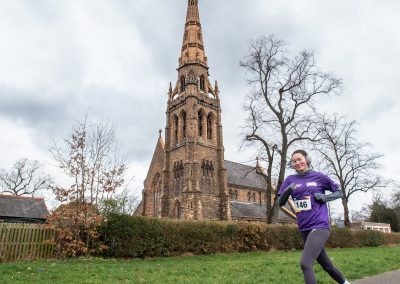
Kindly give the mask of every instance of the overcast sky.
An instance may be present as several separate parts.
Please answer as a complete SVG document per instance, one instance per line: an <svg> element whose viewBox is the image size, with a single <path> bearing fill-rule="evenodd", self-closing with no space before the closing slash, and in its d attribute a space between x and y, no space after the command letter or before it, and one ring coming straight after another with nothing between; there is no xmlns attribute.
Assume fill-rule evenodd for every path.
<svg viewBox="0 0 400 284"><path fill-rule="evenodd" d="M83 119L87 112L92 120L114 123L121 153L129 162L129 172L136 176L132 186L140 191L155 147L159 129L164 129L167 94L170 80L175 84L188 0L34 0L0 0L0 168L10 168L17 159L24 157L40 160L47 171L58 178L59 174L48 150L52 140L58 141L70 133L72 124ZM241 106L249 88L244 71L239 66L239 60L246 55L250 40L260 36L272 34L288 43L290 52L294 54L304 49L314 49L319 67L342 78L345 86L343 95L324 102L321 108L329 112L336 112L358 122L359 141L373 144L373 150L384 153L382 174L400 181L400 136L398 122L400 118L400 99L398 84L400 80L400 2L396 0L280 0L198 0L206 54L208 58L211 83L218 79L222 108L222 119L226 159L251 164L255 157L251 151L239 151L240 141L239 133L245 114ZM350 201L355 210L371 200L370 194Z"/></svg>

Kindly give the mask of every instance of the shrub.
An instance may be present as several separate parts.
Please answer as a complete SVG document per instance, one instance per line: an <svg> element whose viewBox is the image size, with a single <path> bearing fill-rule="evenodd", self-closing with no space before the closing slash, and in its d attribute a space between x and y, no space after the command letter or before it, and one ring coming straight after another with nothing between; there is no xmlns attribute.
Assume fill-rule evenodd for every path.
<svg viewBox="0 0 400 284"><path fill-rule="evenodd" d="M385 245L389 245L400 244L400 233L392 233L390 234L384 234L384 243Z"/></svg>
<svg viewBox="0 0 400 284"><path fill-rule="evenodd" d="M96 209L93 205L82 203L71 202L67 204L61 205L55 210L51 214L48 219L47 227L54 229L55 235L54 241L55 245L55 254L59 257L69 257L85 255L97 252L100 252L106 248L98 241L99 237L98 229L102 223L103 219L98 213Z"/></svg>
<svg viewBox="0 0 400 284"><path fill-rule="evenodd" d="M132 217L128 215L110 214L107 221L101 229L102 237L108 248L106 255L114 257L137 257L142 258L146 256L161 256L165 254L164 237L162 227L159 220L142 217Z"/></svg>
<svg viewBox="0 0 400 284"><path fill-rule="evenodd" d="M202 254L223 253L244 252L260 250L266 251L271 250L288 250L299 249L303 248L303 242L296 226L284 225L268 225L263 223L203 221L189 221L162 219L156 219L144 217L134 217L126 215L111 214L101 230L102 241L108 246L108 251L103 255L111 257L135 257L174 256L188 254L200 255ZM394 237L375 231L354 231L347 229L333 228L327 246L333 247L379 246L385 243L400 243L400 233Z"/></svg>
<svg viewBox="0 0 400 284"><path fill-rule="evenodd" d="M368 230L355 230L352 232L354 237L356 246L360 247L369 246L374 247L381 246L384 242L384 233L378 231Z"/></svg>
<svg viewBox="0 0 400 284"><path fill-rule="evenodd" d="M354 247L353 236L351 232L348 228L340 228L342 229L336 228L331 228L331 232L330 237L327 243L328 248L329 247L335 248L342 247Z"/></svg>

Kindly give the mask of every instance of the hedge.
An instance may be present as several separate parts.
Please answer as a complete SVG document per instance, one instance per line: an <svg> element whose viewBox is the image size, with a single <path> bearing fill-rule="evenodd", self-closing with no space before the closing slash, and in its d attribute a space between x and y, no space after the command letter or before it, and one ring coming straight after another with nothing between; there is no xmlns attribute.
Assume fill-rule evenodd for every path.
<svg viewBox="0 0 400 284"><path fill-rule="evenodd" d="M157 219L145 217L111 214L100 230L101 240L108 248L103 256L122 258L138 258L162 256L174 256L191 254L195 255L221 253L228 253L253 251L288 250L301 249L303 245L301 237L296 226L288 225L268 225L264 223L206 221L188 221L164 219ZM365 230L355 230L332 228L330 238L327 243L327 247L355 247L400 244L400 233L385 234L377 231Z"/></svg>

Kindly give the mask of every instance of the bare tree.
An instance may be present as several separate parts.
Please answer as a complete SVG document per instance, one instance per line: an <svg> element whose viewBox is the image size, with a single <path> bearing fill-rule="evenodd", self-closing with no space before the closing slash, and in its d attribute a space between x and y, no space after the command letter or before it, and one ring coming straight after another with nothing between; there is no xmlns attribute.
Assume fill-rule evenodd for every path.
<svg viewBox="0 0 400 284"><path fill-rule="evenodd" d="M351 219L353 222L366 221L369 219L370 214L370 210L369 206L363 206L360 210L356 211L351 211Z"/></svg>
<svg viewBox="0 0 400 284"><path fill-rule="evenodd" d="M254 89L245 102L245 109L249 114L243 133L243 145L247 146L251 145L259 148L263 158L267 163L267 209L268 223L275 223L277 219L278 209L276 190L279 189L285 177L288 153L289 149L295 144L301 141L311 141L315 139L317 133L311 133L313 122L313 115L315 111L313 105L316 97L338 93L341 88L341 81L330 74L321 72L316 65L313 52L304 50L292 59L287 58L286 43L271 36L261 37L251 43L248 55L240 62L240 66L244 68L250 77L248 82Z"/></svg>
<svg viewBox="0 0 400 284"><path fill-rule="evenodd" d="M53 211L49 219L49 225L56 231L56 247L59 254L70 256L81 255L102 250L102 245L97 241L99 237L98 229L103 220L103 216L99 213L103 200L110 198L124 182L125 163L118 156L113 127L106 124L89 124L86 117L83 122L78 123L74 126L71 134L64 139L62 144L53 143L50 150L58 165L73 181L71 187L51 186L56 195L56 199L63 204Z"/></svg>
<svg viewBox="0 0 400 284"><path fill-rule="evenodd" d="M126 168L124 163L118 156L118 150L116 146L114 131L113 127L106 124L92 124L88 125L86 117L84 121L75 125L71 134L69 137L64 138L64 143L60 146L55 143L51 146L50 150L59 167L73 180L73 184L68 188L55 186L53 189L58 200L62 202L67 201L71 201L79 203L85 203L97 206L101 200L108 197L114 193L116 189L122 185L124 181L124 172Z"/></svg>
<svg viewBox="0 0 400 284"><path fill-rule="evenodd" d="M40 191L48 188L51 181L51 179L48 175L44 175L41 171L40 163L36 160L29 160L26 158L22 158L15 163L9 171L2 169L0 171L0 180L1 192L11 194L17 196L24 196L22 195L34 196Z"/></svg>
<svg viewBox="0 0 400 284"><path fill-rule="evenodd" d="M323 158L324 169L327 174L334 177L338 180L343 193L342 200L344 211L344 217L345 225L349 226L350 222L349 213L349 200L351 196L358 192L366 192L386 187L391 182L384 179L375 172L381 167L378 161L384 155L369 151L370 144L358 143L356 135L356 121L348 121L334 113L332 119L325 115L320 116L319 121L316 125L320 134L321 139L315 145L315 149Z"/></svg>

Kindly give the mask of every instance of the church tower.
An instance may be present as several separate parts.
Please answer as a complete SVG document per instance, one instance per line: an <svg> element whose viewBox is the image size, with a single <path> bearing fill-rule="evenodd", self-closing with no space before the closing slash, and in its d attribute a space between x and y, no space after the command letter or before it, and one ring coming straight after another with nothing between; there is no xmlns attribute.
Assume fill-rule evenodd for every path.
<svg viewBox="0 0 400 284"><path fill-rule="evenodd" d="M224 166L224 151L222 135L221 112L217 82L212 86L209 80L209 69L205 52L199 15L198 0L188 0L187 12L182 47L177 70L178 77L174 87L170 84L166 114L165 141L165 157L162 182L162 194L160 198L160 217L200 220L204 219L221 220L230 220L230 212L226 170Z"/></svg>
<svg viewBox="0 0 400 284"><path fill-rule="evenodd" d="M203 38L199 15L198 0L188 0L186 19L175 84L169 86L166 114L165 142L160 129L158 139L144 184L142 199L134 214L159 218L168 218L190 220L226 220L267 221L266 204L267 200L266 191L265 174L258 162L255 167L224 160L224 151L222 129L220 100L217 82L212 86L209 79L209 70L203 42ZM283 208L279 215L278 222L294 224L295 219L294 208Z"/></svg>

